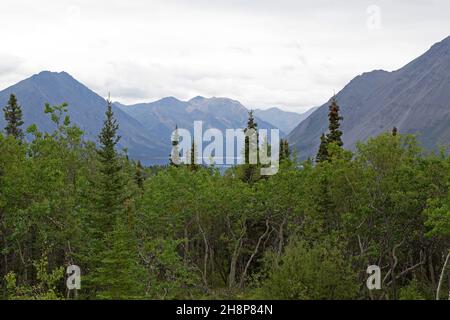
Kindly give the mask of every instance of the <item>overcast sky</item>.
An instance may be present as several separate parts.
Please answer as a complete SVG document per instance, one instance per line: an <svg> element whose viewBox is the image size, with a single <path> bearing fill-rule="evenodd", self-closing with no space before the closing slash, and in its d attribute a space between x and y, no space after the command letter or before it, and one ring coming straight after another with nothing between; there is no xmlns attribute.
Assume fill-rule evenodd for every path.
<svg viewBox="0 0 450 320"><path fill-rule="evenodd" d="M426 51L431 45L450 35L450 0L392 0L378 1L352 0L240 0L39 0L0 0L0 90L42 70L66 71L101 95L106 96L110 90L113 99L125 103L151 101L167 96L188 99L198 95L207 96L223 96L233 98L252 108L277 106L300 112L323 103L358 74L375 69L395 70Z"/></svg>

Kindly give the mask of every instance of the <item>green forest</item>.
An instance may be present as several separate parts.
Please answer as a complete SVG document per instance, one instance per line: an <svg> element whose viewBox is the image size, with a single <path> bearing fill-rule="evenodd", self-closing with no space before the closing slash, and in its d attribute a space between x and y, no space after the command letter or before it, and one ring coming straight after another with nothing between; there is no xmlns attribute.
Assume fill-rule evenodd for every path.
<svg viewBox="0 0 450 320"><path fill-rule="evenodd" d="M450 288L450 198L448 190L450 179L450 160L444 147L438 152L428 152L422 149L414 136L403 134L396 129L359 144L353 152L343 146L338 101L332 100L329 115L329 129L321 138L321 146L316 158L300 162L285 141L280 142L280 171L274 176L259 176L259 165L243 164L221 170L212 166L188 165L144 166L128 157L126 151L118 149L118 127L110 100L106 106L103 128L97 141L86 141L80 128L70 122L68 105L45 106L43 110L55 124L55 132L41 132L35 124L24 129L19 97L12 96L3 110L7 125L0 135L0 298L9 300L110 299L243 299L324 300L332 299L369 300L448 300ZM71 264L81 268L81 290L68 290L66 269ZM381 289L370 291L366 285L370 264L381 268ZM257 127L250 113L248 128Z"/></svg>

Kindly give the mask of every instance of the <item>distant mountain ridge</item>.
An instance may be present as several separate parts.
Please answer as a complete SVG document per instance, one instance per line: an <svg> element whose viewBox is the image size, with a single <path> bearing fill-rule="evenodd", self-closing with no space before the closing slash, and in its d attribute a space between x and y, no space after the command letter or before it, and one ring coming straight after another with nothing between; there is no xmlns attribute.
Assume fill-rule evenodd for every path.
<svg viewBox="0 0 450 320"><path fill-rule="evenodd" d="M203 121L203 131L212 128L216 128L220 130L245 128L248 117L248 109L243 106L240 102L227 98L205 98L199 96L187 101L182 101L172 97L168 97L154 102L125 106L126 105L116 104L119 108L136 119L149 130L154 134L158 134L169 137L176 126L192 131L194 123L194 121ZM255 118L259 129L272 129L276 127L256 117ZM283 137L286 134L282 133Z"/></svg>
<svg viewBox="0 0 450 320"><path fill-rule="evenodd" d="M419 141L428 149L435 149L442 145L449 145L450 139L450 36L442 41L434 45L424 54L397 71L389 72L378 70L362 74L354 79L341 91L337 95L337 100L344 118L342 125L344 143L346 148L353 149L358 141L364 141L383 132L390 131L395 126L402 133L418 134ZM310 116L302 122L289 134L288 139L293 147L298 151L300 158L312 157L316 154L320 141L320 135L328 130L328 101Z"/></svg>
<svg viewBox="0 0 450 320"><path fill-rule="evenodd" d="M181 128L192 129L194 121L204 120L204 130L209 128L228 129L244 128L248 117L248 110L237 101L226 98L210 98L196 97L188 101L181 101L173 97L168 97L152 103L128 106L118 103L113 103L113 110L119 125L119 134L121 138L118 149L127 149L130 158L136 159L148 164L162 164L167 163L171 147L170 136L176 124ZM44 104L58 105L64 103L68 103L69 114L73 123L77 124L85 133L85 138L92 141L98 141L98 135L103 125L107 103L106 100L79 82L66 72L54 72L44 71L0 91L0 108L7 104L10 94L15 94L23 110L24 128L35 123L41 131L50 132L56 129L49 116L44 113ZM256 118L259 128L272 129L274 126L260 119ZM4 116L0 116L0 130L5 127Z"/></svg>
<svg viewBox="0 0 450 320"><path fill-rule="evenodd" d="M255 115L259 118L273 125L278 128L284 132L289 133L304 120L318 108L312 108L307 111L303 113L289 112L282 110L276 107L266 109L255 109Z"/></svg>

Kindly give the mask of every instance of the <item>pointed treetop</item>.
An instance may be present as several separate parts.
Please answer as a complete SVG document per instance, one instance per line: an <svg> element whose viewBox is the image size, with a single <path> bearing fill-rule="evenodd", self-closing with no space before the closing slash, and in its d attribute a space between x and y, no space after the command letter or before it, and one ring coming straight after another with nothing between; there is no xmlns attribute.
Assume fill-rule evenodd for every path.
<svg viewBox="0 0 450 320"><path fill-rule="evenodd" d="M395 136L397 136L398 132L398 131L397 127L394 126L392 131L392 135Z"/></svg>
<svg viewBox="0 0 450 320"><path fill-rule="evenodd" d="M247 126L246 130L251 129L257 130L257 123L255 121L254 115L254 111L252 110L251 109L248 113L249 117L248 118Z"/></svg>
<svg viewBox="0 0 450 320"><path fill-rule="evenodd" d="M328 142L329 142L325 134L322 134L320 140L321 141L320 145L316 158L316 162L318 163L326 161L329 159L328 148Z"/></svg>
<svg viewBox="0 0 450 320"><path fill-rule="evenodd" d="M7 125L5 129L7 135L15 137L17 139L22 140L24 136L22 129L20 128L24 123L22 120L22 111L20 106L18 103L16 98L14 94L11 94L9 100L7 104L3 109L5 118Z"/></svg>
<svg viewBox="0 0 450 320"><path fill-rule="evenodd" d="M119 125L117 121L114 117L114 113L112 109L112 103L109 99L107 102L107 108L105 114L105 118L103 127L99 136L100 146L99 152L103 162L111 162L116 159L117 155L115 148L121 138L118 134Z"/></svg>
<svg viewBox="0 0 450 320"><path fill-rule="evenodd" d="M343 133L340 129L340 123L343 119L343 118L340 114L340 108L337 102L335 95L332 100L331 104L329 107L329 132L326 136L327 139L329 143L335 143L339 146L341 147L343 146L342 137Z"/></svg>

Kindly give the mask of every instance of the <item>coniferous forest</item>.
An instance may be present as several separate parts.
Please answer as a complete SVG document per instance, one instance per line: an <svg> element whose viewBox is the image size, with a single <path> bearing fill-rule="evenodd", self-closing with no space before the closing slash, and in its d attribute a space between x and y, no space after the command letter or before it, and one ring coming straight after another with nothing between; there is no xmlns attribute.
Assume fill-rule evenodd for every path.
<svg viewBox="0 0 450 320"><path fill-rule="evenodd" d="M338 101L333 98L329 111L329 130L320 137L321 145L316 158L298 162L296 154L284 140L280 144L280 171L274 176L259 176L259 165L246 163L223 170L209 166L170 164L166 166L145 167L118 148L118 125L110 101L105 108L104 124L97 141L86 141L81 130L71 123L69 105L46 105L44 111L55 124L55 132L43 132L35 125L23 128L20 97L12 96L3 110L7 125L0 136L0 284L2 299L268 299L301 300L323 299L420 300L449 299L450 283L450 196L448 190L450 179L450 161L444 148L439 152L425 152L413 136L403 134L395 128L358 145L352 152L343 145ZM68 291L66 284L68 265L78 265L81 271L81 289ZM372 265L380 266L380 289L369 290L366 283L370 275L366 269ZM248 128L257 128L250 113Z"/></svg>

